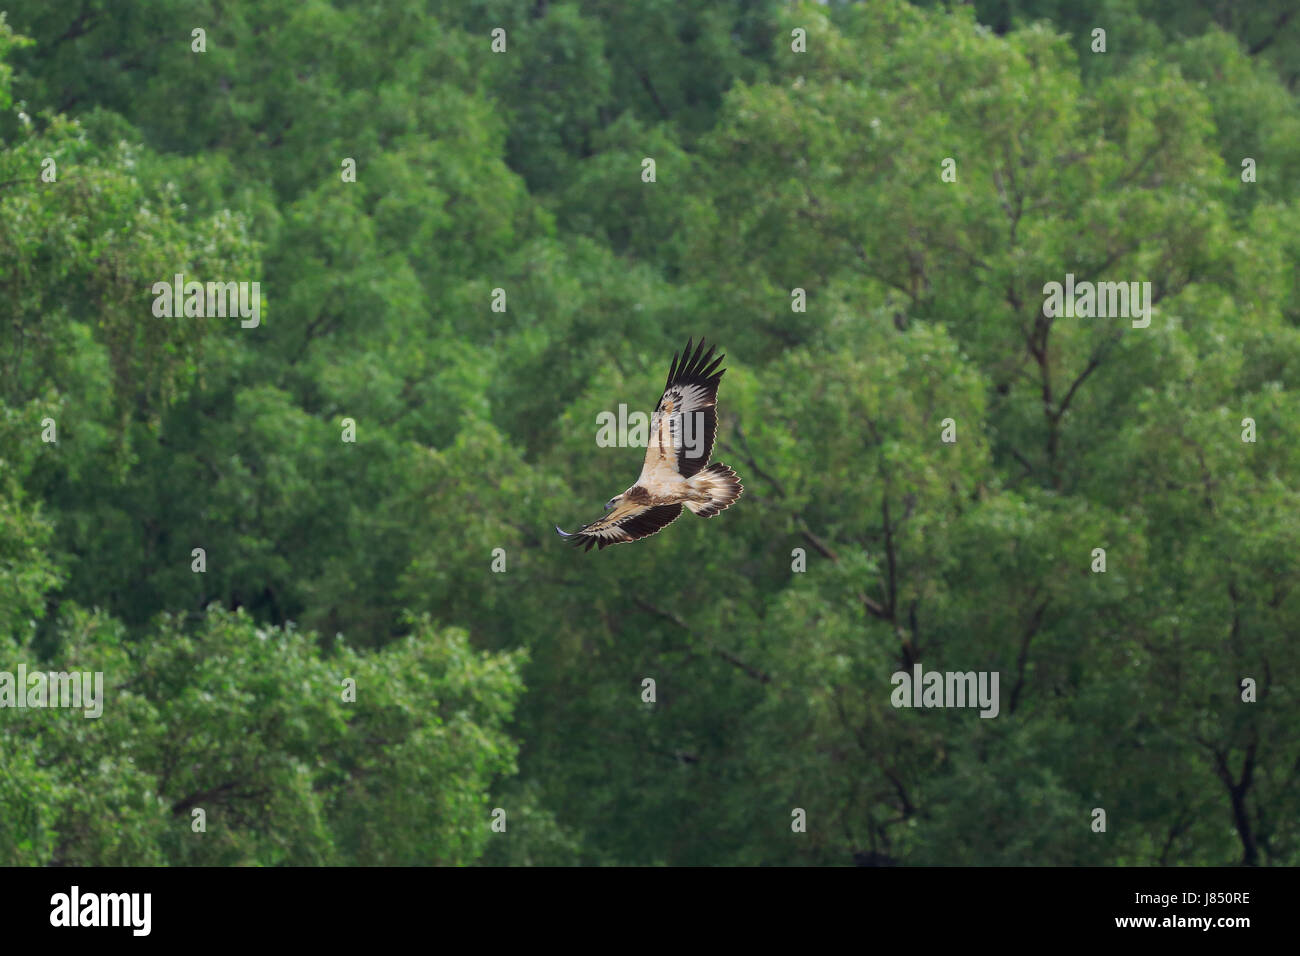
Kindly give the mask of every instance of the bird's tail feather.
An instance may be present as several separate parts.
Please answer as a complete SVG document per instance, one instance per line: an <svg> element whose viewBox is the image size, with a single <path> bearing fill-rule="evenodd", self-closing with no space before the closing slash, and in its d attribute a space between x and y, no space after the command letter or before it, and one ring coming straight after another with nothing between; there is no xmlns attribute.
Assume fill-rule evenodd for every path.
<svg viewBox="0 0 1300 956"><path fill-rule="evenodd" d="M742 495L743 487L736 473L722 462L716 462L703 469L687 480L687 484L692 490L710 495L707 502L689 501L685 502L687 508L700 517L711 517L726 509Z"/></svg>

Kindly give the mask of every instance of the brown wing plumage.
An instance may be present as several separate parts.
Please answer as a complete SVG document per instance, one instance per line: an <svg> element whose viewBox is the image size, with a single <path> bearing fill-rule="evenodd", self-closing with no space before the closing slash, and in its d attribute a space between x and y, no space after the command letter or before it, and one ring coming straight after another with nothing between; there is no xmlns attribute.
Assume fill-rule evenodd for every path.
<svg viewBox="0 0 1300 956"><path fill-rule="evenodd" d="M718 368L725 356L714 357L714 346L705 353L702 338L692 355L690 339L680 358L675 352L664 391L653 415L643 474L652 474L659 469L668 468L686 478L693 476L708 464L715 442L717 393L722 376L726 370Z"/></svg>
<svg viewBox="0 0 1300 956"><path fill-rule="evenodd" d="M605 516L571 533L564 532L557 526L556 530L574 545L589 550L594 545L601 549L610 544L631 542L657 533L678 517L682 511L682 504L650 506L623 501Z"/></svg>

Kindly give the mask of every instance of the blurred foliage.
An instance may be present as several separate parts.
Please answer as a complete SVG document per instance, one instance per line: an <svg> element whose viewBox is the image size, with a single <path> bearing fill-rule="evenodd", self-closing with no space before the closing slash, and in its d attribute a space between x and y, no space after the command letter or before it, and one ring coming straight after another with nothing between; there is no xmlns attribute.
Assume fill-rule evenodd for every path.
<svg viewBox="0 0 1300 956"><path fill-rule="evenodd" d="M884 0L856 3L485 0L415 3L11 0L0 32L0 670L103 671L105 710L0 709L0 864L1299 864L1300 423L1300 118L1296 98L1300 19L1289 3L1001 0L957 6ZM717 456L742 474L746 497L715 521L684 518L647 542L583 555L559 544L550 527L586 522L636 475L641 451L595 446L598 412L652 407L673 350L703 334L728 352ZM1042 286L1070 274L1096 281L1150 281L1153 322L1044 317ZM263 321L153 316L151 285L174 276L262 283ZM891 674L924 669L999 672L1002 711L894 709ZM1107 809L1108 832L1091 832L1093 807ZM791 832L792 809L808 811L807 833ZM1107 29L1107 53L1090 52L1095 27Z"/></svg>

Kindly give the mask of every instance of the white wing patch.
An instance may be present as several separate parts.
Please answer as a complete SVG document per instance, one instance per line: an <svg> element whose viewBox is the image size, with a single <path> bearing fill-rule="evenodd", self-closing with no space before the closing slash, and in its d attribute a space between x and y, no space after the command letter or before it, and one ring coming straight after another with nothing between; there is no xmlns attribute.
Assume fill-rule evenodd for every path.
<svg viewBox="0 0 1300 956"><path fill-rule="evenodd" d="M716 429L716 397L723 370L718 369L723 357L714 358L712 348L704 355L702 341L693 354L690 341L680 359L675 353L664 391L651 420L650 439L639 483L649 487L653 485L670 486L695 474L706 466L712 453Z"/></svg>

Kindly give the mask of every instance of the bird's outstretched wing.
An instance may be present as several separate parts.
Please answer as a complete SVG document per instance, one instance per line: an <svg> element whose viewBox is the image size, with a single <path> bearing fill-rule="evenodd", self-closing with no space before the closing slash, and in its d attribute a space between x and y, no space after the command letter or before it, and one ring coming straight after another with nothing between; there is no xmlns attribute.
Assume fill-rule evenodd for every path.
<svg viewBox="0 0 1300 956"><path fill-rule="evenodd" d="M601 549L610 544L629 542L657 533L678 517L682 511L682 504L652 506L625 501L619 503L606 515L572 533L563 532L557 525L556 530L576 546L589 550L594 544Z"/></svg>
<svg viewBox="0 0 1300 956"><path fill-rule="evenodd" d="M647 453L643 467L644 477L662 470L690 478L708 464L715 443L717 391L725 369L717 369L725 356L713 357L714 347L705 352L703 338L692 355L690 339L680 359L675 352L664 391L652 417Z"/></svg>

